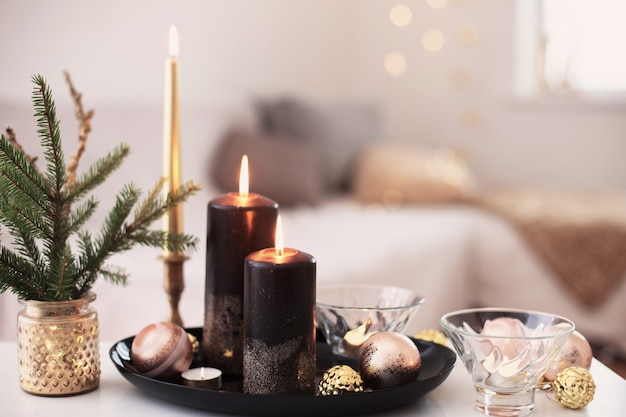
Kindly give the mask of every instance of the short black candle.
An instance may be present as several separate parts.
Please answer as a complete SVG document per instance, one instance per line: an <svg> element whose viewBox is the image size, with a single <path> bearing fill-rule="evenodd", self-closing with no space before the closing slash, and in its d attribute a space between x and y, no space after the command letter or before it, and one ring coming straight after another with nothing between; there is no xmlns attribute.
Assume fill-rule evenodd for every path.
<svg viewBox="0 0 626 417"><path fill-rule="evenodd" d="M315 391L315 362L316 358L315 337L316 259L309 254L289 248L285 248L282 255L274 247L251 253L245 260L244 277L245 281L244 296L244 344L243 387L244 393L255 394L288 395L313 395Z"/></svg>
<svg viewBox="0 0 626 417"><path fill-rule="evenodd" d="M241 374L243 365L243 307L244 285L244 258L253 251L274 246L276 221L278 214L278 205L275 201L257 194L251 193L245 196L232 192L211 200L208 206L208 220L206 262L205 303L205 314L202 349L204 358L207 365L221 369L226 374Z"/></svg>

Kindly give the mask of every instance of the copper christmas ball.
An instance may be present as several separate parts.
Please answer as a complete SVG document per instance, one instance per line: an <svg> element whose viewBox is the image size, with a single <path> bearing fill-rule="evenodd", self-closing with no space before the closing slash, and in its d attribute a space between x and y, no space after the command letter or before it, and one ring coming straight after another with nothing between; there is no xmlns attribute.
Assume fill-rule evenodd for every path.
<svg viewBox="0 0 626 417"><path fill-rule="evenodd" d="M411 339L404 335L396 332L385 331L372 334L362 345L359 356L359 372L363 380L365 387L372 389L380 389L399 385L415 381L421 368L421 357L418 349Z"/></svg>
<svg viewBox="0 0 626 417"><path fill-rule="evenodd" d="M581 367L586 369L590 368L593 356L592 348L585 337L577 331L574 331L569 337L565 345L559 353L551 363L551 364L544 374L543 379L547 381L553 381L556 377L558 373L567 368L572 367Z"/></svg>
<svg viewBox="0 0 626 417"><path fill-rule="evenodd" d="M146 325L135 337L131 346L131 358L134 365L139 372L148 377L163 380L169 380L173 379L189 368L193 358L192 344L185 330L178 325L168 322L160 322Z"/></svg>
<svg viewBox="0 0 626 417"><path fill-rule="evenodd" d="M318 387L318 394L324 396L363 392L363 382L361 377L357 371L347 365L335 365L324 372L320 380Z"/></svg>

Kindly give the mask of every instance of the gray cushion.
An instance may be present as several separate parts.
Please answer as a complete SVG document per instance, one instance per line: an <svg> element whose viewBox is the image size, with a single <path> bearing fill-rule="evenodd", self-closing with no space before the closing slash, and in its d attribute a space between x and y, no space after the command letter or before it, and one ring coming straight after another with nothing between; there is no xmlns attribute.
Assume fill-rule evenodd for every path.
<svg viewBox="0 0 626 417"><path fill-rule="evenodd" d="M273 100L257 101L257 109L262 130L279 138L312 145L319 158L324 190L329 191L341 191L349 188L357 156L364 145L371 143L380 137L380 126L377 109L373 105L357 103L338 103L322 105L309 104L296 99L283 98Z"/></svg>
<svg viewBox="0 0 626 417"><path fill-rule="evenodd" d="M227 133L222 139L216 150L211 166L211 176L215 184L225 192L238 191L239 175L242 155L247 153L249 161L249 172L250 192L261 194L278 202L280 206L291 206L299 204L317 204L321 198L322 190L319 170L318 159L315 152L309 144L290 141L240 128L235 128Z"/></svg>

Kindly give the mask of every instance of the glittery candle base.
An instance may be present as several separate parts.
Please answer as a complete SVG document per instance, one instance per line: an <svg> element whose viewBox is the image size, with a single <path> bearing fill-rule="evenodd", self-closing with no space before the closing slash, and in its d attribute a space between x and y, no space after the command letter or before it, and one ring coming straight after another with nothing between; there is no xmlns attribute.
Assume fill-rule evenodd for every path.
<svg viewBox="0 0 626 417"><path fill-rule="evenodd" d="M244 346L244 372L243 387L244 393L251 394L274 395L315 395L315 348L303 349L302 345L306 346L307 342L293 339L274 346L268 346L260 341L252 340Z"/></svg>
<svg viewBox="0 0 626 417"><path fill-rule="evenodd" d="M202 351L206 365L220 369L225 374L241 375L242 371L243 355L243 321L242 300L240 296L230 295L215 296L208 294L206 298L205 325L204 324Z"/></svg>

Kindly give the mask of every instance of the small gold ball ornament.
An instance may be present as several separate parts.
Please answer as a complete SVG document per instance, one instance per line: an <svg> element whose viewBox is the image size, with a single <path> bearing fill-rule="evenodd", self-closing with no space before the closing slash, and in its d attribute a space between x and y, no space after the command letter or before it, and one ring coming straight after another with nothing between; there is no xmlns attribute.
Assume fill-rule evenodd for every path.
<svg viewBox="0 0 626 417"><path fill-rule="evenodd" d="M191 333L187 333L187 336L192 346L192 351L194 355L198 354L199 350L199 342L197 338L193 335Z"/></svg>
<svg viewBox="0 0 626 417"><path fill-rule="evenodd" d="M415 339L418 339L432 342L448 347L448 340L444 333L438 330L434 329L427 329L421 331L414 336Z"/></svg>
<svg viewBox="0 0 626 417"><path fill-rule="evenodd" d="M318 394L323 396L338 395L349 393L363 392L363 382L359 373L349 366L347 365L335 365L324 372L320 381L318 388Z"/></svg>
<svg viewBox="0 0 626 417"><path fill-rule="evenodd" d="M592 376L587 369L580 367L569 367L559 372L552 383L555 397L559 403L569 408L576 409L584 407L592 401L594 397L596 386Z"/></svg>

